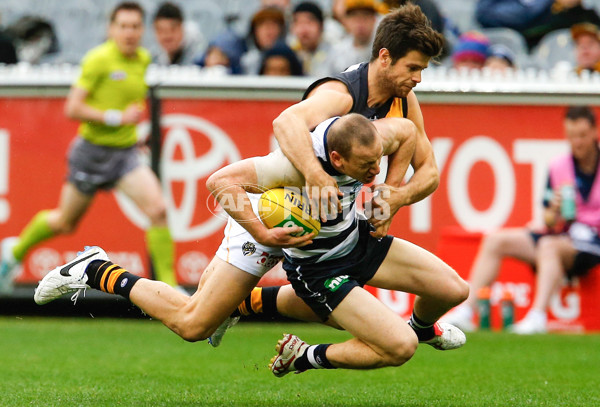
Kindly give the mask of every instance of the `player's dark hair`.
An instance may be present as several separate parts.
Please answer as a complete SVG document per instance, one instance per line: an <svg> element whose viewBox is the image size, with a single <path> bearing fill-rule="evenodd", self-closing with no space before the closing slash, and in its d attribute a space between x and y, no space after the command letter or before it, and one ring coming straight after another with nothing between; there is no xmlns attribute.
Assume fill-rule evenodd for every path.
<svg viewBox="0 0 600 407"><path fill-rule="evenodd" d="M588 106L569 106L566 111L565 115L565 119L573 120L582 119L580 118L586 119L590 123L592 127L596 127L596 116L593 110Z"/></svg>
<svg viewBox="0 0 600 407"><path fill-rule="evenodd" d="M359 147L372 145L376 135L376 129L370 120L359 114L355 113L351 113L336 120L329 129L327 135L327 147L330 152L335 151L348 160L351 156L353 146Z"/></svg>
<svg viewBox="0 0 600 407"><path fill-rule="evenodd" d="M420 7L410 3L406 4L392 11L384 17L377 27L372 49L371 61L377 59L381 49L385 48L389 51L392 65L399 59L403 57L410 51L418 51L431 58L439 56L443 48L444 43L444 39L443 35L433 29L429 20L421 10Z"/></svg>
<svg viewBox="0 0 600 407"><path fill-rule="evenodd" d="M122 10L130 10L137 11L141 14L142 20L144 19L145 15L144 9L136 2L126 1L120 3L115 6L111 12L110 17L110 21L111 23L115 21L117 13Z"/></svg>
<svg viewBox="0 0 600 407"><path fill-rule="evenodd" d="M165 2L160 5L155 14L153 18L153 22L159 19L170 19L175 20L182 23L184 19L183 13L180 7L174 3L170 2Z"/></svg>

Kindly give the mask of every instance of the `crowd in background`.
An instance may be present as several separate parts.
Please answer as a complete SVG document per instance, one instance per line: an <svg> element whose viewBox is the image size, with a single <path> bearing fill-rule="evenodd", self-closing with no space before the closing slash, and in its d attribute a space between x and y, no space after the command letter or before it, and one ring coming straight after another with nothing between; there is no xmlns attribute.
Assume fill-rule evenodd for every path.
<svg viewBox="0 0 600 407"><path fill-rule="evenodd" d="M488 68L501 71L518 68L596 70L600 69L600 17L595 9L581 0L537 0L525 2L517 0L466 0L461 4L471 4L470 17L465 24L464 11L457 8L458 2L433 0L333 0L329 1L257 0L257 10L246 16L220 16L215 27L222 27L216 32L206 32L207 21L196 21L186 13L192 4L184 2L153 2L153 10L146 6L149 39L145 44L152 52L155 64L199 65L207 75L238 74L296 76L324 76L339 72L356 63L370 59L372 43L378 20L391 9L409 1L419 5L431 21L433 27L446 37L446 48L439 63L443 66L472 69ZM0 62L10 64L22 61L35 64L68 62L77 64L83 55L76 55L66 44L61 44L57 28L62 22L50 15L35 14L30 12L0 24ZM88 49L95 44L84 44ZM214 1L215 10L220 6Z"/></svg>

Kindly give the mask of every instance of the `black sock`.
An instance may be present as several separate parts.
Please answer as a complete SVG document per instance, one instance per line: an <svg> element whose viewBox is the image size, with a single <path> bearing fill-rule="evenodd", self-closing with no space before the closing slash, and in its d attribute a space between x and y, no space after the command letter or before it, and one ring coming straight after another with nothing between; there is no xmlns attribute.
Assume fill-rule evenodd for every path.
<svg viewBox="0 0 600 407"><path fill-rule="evenodd" d="M134 285L141 277L128 272L120 266L109 261L97 260L93 260L87 267L85 272L88 277L87 284L91 287L108 293L120 295L128 299L130 292Z"/></svg>
<svg viewBox="0 0 600 407"><path fill-rule="evenodd" d="M409 324L415 332L418 338L419 342L427 341L431 339L435 336L434 323L427 322L420 319L416 315L413 310Z"/></svg>
<svg viewBox="0 0 600 407"><path fill-rule="evenodd" d="M278 293L281 287L279 286L272 287L255 287L249 296L239 305L236 311L231 316L241 316L239 315L247 316L260 314L268 318L273 318L279 316L276 303Z"/></svg>
<svg viewBox="0 0 600 407"><path fill-rule="evenodd" d="M332 344L320 344L318 345L313 345L308 347L302 356L301 356L294 362L294 366L297 370L302 371L310 369L336 369L329 361L326 356L326 350Z"/></svg>

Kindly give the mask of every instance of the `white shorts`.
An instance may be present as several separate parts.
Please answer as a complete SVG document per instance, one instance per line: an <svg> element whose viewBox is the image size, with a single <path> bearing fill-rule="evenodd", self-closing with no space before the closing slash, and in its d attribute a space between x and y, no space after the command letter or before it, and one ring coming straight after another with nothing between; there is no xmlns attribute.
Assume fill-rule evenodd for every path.
<svg viewBox="0 0 600 407"><path fill-rule="evenodd" d="M283 257L283 253L280 248L276 248L264 246L256 242L249 232L229 216L228 222L225 228L223 240L216 253L217 257L242 270L257 277L261 277L274 267ZM252 205L255 206L255 199L251 198Z"/></svg>

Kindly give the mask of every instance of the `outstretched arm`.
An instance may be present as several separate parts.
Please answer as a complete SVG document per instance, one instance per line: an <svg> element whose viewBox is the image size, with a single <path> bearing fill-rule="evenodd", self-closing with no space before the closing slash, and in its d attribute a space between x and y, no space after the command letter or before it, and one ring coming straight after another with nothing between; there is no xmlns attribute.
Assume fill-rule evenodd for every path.
<svg viewBox="0 0 600 407"><path fill-rule="evenodd" d="M279 247L299 247L311 243L313 234L297 237L291 235L304 231L300 226L268 229L254 213L247 193L261 193L272 187L282 186L280 181L272 176L268 177L261 173L261 184L267 182L267 185L260 185L255 162L259 160L275 159L277 155L272 154L268 156L243 160L222 168L210 176L207 181L206 186L225 211L249 232L257 242L266 246ZM285 168L285 163L279 163L279 169Z"/></svg>

